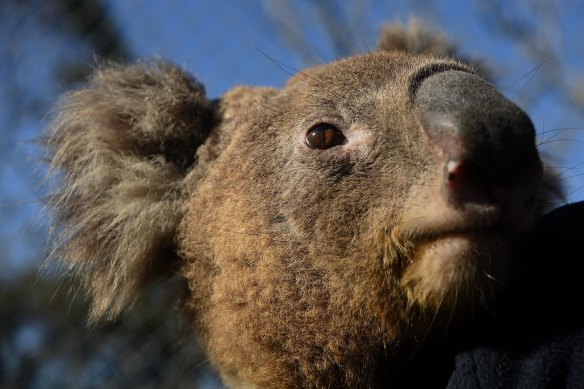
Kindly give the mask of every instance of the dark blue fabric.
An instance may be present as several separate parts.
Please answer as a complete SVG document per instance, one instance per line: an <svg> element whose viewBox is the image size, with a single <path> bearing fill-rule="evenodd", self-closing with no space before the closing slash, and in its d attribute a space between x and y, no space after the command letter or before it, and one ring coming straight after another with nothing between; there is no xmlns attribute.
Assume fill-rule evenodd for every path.
<svg viewBox="0 0 584 389"><path fill-rule="evenodd" d="M471 328L454 350L454 364L447 384L447 388L584 388L584 202L561 207L539 220L535 233L518 264L511 280L509 292L501 297L496 307L493 318L479 327ZM436 381L437 387L442 386L441 382Z"/></svg>
<svg viewBox="0 0 584 389"><path fill-rule="evenodd" d="M513 265L513 270L508 289L490 308L486 316L476 318L474 323L464 327L451 328L448 334L420 347L390 380L392 388L447 388L451 389L470 388L488 389L495 388L523 388L527 389L584 388L584 202L563 206L539 220L526 246L519 250L522 254Z"/></svg>

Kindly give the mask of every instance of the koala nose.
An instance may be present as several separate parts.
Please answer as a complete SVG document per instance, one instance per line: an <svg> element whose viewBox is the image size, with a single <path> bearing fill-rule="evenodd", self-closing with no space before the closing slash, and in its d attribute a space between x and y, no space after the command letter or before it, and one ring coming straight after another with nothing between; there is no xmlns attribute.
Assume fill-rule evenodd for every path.
<svg viewBox="0 0 584 389"><path fill-rule="evenodd" d="M538 186L542 175L542 167L535 143L535 129L529 117L517 106L498 92L494 87L479 77L466 72L451 70L433 74L423 80L416 91L415 104L419 110L424 130L429 137L443 152L450 199L458 203L492 203L503 205L509 201L518 185L528 187L527 191L533 192L532 188ZM535 194L523 196L535 202Z"/></svg>

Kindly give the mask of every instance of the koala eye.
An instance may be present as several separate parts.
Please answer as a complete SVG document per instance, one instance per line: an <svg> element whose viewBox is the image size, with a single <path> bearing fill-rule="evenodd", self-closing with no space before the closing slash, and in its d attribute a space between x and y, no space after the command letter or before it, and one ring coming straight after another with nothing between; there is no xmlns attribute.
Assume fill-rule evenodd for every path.
<svg viewBox="0 0 584 389"><path fill-rule="evenodd" d="M320 123L311 128L306 135L306 143L310 148L323 150L346 143L346 139L340 130L334 125L326 123Z"/></svg>

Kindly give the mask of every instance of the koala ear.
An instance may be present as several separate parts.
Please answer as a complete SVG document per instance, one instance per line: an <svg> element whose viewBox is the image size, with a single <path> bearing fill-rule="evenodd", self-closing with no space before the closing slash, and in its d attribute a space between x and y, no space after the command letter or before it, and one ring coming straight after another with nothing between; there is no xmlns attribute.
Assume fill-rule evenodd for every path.
<svg viewBox="0 0 584 389"><path fill-rule="evenodd" d="M58 176L60 186L48 201L55 218L57 243L51 256L66 261L75 273L79 273L92 298L91 319L112 318L133 302L146 284L159 275L169 273L177 258L174 239L181 216L184 195L183 178L194 163L197 148L205 141L215 122L214 105L207 99L202 85L175 66L164 61L130 66L110 66L97 70L86 87L66 95L61 101L44 140L53 174Z"/></svg>
<svg viewBox="0 0 584 389"><path fill-rule="evenodd" d="M385 25L381 31L379 43L379 50L384 51L402 51L414 54L426 55L436 57L447 57L456 59L474 67L477 72L487 79L491 79L491 72L487 64L482 61L460 55L454 43L442 32L432 28L417 19L411 19L406 27L398 23L393 23Z"/></svg>
<svg viewBox="0 0 584 389"><path fill-rule="evenodd" d="M380 51L393 51L397 50L417 54L425 54L440 57L455 57L456 51L452 42L448 40L444 34L439 31L435 31L416 19L411 19L407 27L397 23L388 24L383 27L380 37L379 46Z"/></svg>

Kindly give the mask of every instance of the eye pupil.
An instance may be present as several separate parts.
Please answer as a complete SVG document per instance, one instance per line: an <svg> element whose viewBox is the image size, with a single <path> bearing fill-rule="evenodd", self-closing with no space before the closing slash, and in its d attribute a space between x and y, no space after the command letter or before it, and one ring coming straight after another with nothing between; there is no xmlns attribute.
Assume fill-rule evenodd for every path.
<svg viewBox="0 0 584 389"><path fill-rule="evenodd" d="M310 129L306 136L306 142L308 146L314 149L318 149L322 150L337 146L345 143L346 139L338 128L330 124L324 123L319 124Z"/></svg>
<svg viewBox="0 0 584 389"><path fill-rule="evenodd" d="M332 143L335 135L335 131L333 129L329 128L328 128L324 131L325 143L327 145L328 145Z"/></svg>

